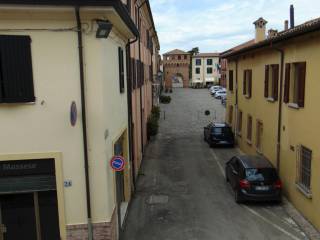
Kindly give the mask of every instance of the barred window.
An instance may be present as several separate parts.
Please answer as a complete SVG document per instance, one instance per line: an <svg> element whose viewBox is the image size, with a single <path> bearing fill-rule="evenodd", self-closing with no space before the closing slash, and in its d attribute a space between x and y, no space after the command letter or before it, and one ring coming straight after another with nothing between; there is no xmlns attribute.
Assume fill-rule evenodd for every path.
<svg viewBox="0 0 320 240"><path fill-rule="evenodd" d="M312 152L311 150L303 146L300 146L300 149L298 161L298 167L297 171L298 173L298 177L297 182L299 186L303 188L306 192L310 193L311 191L311 168Z"/></svg>

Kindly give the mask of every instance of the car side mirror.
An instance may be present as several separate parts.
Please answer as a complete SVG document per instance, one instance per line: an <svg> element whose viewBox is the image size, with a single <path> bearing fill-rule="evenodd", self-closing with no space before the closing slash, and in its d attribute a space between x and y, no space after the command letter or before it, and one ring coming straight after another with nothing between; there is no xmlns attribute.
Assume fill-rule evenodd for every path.
<svg viewBox="0 0 320 240"><path fill-rule="evenodd" d="M210 115L210 111L208 110L206 110L205 113L206 116L209 116Z"/></svg>

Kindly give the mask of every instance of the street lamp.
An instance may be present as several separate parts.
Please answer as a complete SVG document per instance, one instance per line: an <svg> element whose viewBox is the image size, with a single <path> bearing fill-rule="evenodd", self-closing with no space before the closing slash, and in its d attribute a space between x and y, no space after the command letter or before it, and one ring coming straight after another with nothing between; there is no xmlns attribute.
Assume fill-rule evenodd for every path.
<svg viewBox="0 0 320 240"><path fill-rule="evenodd" d="M108 38L109 35L113 26L112 23L106 20L96 20L97 24L98 24L98 28L96 34L96 38Z"/></svg>

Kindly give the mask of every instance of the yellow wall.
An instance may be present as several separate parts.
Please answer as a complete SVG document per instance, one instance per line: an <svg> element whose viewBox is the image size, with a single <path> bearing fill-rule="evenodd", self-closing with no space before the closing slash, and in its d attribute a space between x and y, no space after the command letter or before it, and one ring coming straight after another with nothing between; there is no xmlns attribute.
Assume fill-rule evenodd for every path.
<svg viewBox="0 0 320 240"><path fill-rule="evenodd" d="M238 109L242 111L242 134L237 136L237 141L241 149L245 152L251 154L261 154L268 158L276 166L276 150L277 124L278 102L269 102L264 96L264 77L265 65L274 64L280 64L280 57L279 53L271 51L260 54L249 55L238 60L238 71L237 75L238 83ZM243 95L243 82L244 70L252 68L252 94L250 99ZM229 62L229 70L233 70L234 78L234 91L232 92L228 91L228 97L227 110L230 104L235 105L236 73L236 62ZM256 150L256 130L257 120L263 121L262 152ZM250 144L247 140L247 122L248 114L252 115L252 140ZM236 125L236 109L234 106L233 119L233 130ZM227 72L227 88L229 88L229 75ZM229 97L231 94L232 98Z"/></svg>
<svg viewBox="0 0 320 240"><path fill-rule="evenodd" d="M14 34L29 35L31 39L33 73L36 102L31 104L0 104L0 131L1 135L0 152L0 158L4 159L10 154L19 154L20 158L29 158L36 153L42 155L53 152L59 152L63 175L62 180L57 183L59 189L63 189L64 200L65 211L59 212L65 219L66 225L87 224L83 146L81 112L79 61L77 31L56 32L50 31L14 31L6 32L0 30L0 34ZM83 34L85 73L85 82L87 105L88 134L92 213L94 223L110 221L115 208L114 181L114 173L110 168L109 162L113 153L113 144L120 135L125 134L125 153L128 153L128 136L127 132L128 124L127 92L120 94L119 86L118 47L122 47L125 54L125 45L129 37L125 31L117 29L115 25L108 39L99 39L95 38L96 30L90 26L94 23L91 17L108 18L112 11L100 11L90 10L90 14L81 15L87 31ZM30 10L21 9L0 9L0 29L19 29L44 28L49 29L72 28L76 27L74 9L70 8L62 9ZM76 126L72 127L70 123L70 108L72 101L76 102L78 110L78 120ZM63 180L72 180L72 187L63 188ZM130 168L127 164L126 172L130 174Z"/></svg>
<svg viewBox="0 0 320 240"><path fill-rule="evenodd" d="M307 65L306 74L305 107L298 109L294 109L283 103L282 110L280 166L280 176L284 184L284 192L299 211L320 230L320 190L319 186L320 164L319 160L320 156L319 143L317 139L320 134L319 122L320 112L317 99L320 87L319 74L320 44L319 44L320 34L314 34L299 39L288 41L278 46L284 50L285 56L285 63L290 63L302 61L306 61ZM242 130L242 137L237 138L241 150L248 154L258 154L255 148L256 138L256 119L262 120L264 126L262 142L262 154L266 157L276 166L277 132L279 100L275 102L268 102L264 96L264 79L265 65L274 64L280 64L280 53L270 49L254 52L238 58L238 79L239 109L243 111ZM312 166L311 181L312 199L307 198L296 186L297 166L297 146L301 144L312 150ZM242 93L243 75L243 69L252 69L252 99L245 98ZM246 140L247 128L247 114L251 114L253 118L252 139L252 145L249 145ZM235 90L232 92L228 91L228 97L227 108L231 105L235 105ZM231 60L228 65L229 70L234 70L234 76L236 71L236 60ZM234 90L235 88L235 76L234 78ZM233 126L234 128L236 123L234 120ZM295 147L293 151L289 148ZM227 113L226 119L228 119L228 110ZM235 110L234 115L233 119L235 119Z"/></svg>
<svg viewBox="0 0 320 240"><path fill-rule="evenodd" d="M290 200L319 230L320 228L320 185L319 181L320 177L320 153L319 142L320 130L319 125L320 111L318 99L320 86L319 75L320 53L320 34L316 34L298 41L294 41L289 45L285 46L285 63L293 62L306 61L306 74L305 97L305 107L300 109L293 109L284 104L283 109L283 119L282 124L284 131L282 128L281 155L281 175L285 185L287 194ZM301 144L312 150L312 162L311 183L312 199L309 199L298 190L295 183L297 164L296 166L297 145ZM290 146L295 147L295 151L290 150Z"/></svg>

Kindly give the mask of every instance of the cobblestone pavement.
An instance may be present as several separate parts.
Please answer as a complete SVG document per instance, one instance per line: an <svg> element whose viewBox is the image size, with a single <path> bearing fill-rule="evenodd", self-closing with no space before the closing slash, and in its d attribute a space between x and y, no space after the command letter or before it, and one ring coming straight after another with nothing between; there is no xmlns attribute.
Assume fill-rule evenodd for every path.
<svg viewBox="0 0 320 240"><path fill-rule="evenodd" d="M156 139L152 141L147 148L137 185L136 193L131 204L122 239L127 240L258 240L293 240L308 239L305 235L290 217L286 213L282 205L262 204L236 204L233 197L233 193L225 180L223 170L224 163L232 156L238 153L236 149L210 149L203 139L203 127L214 118L218 121L222 121L224 116L224 109L219 101L212 99L207 89L175 89L172 95L172 102L168 105L161 105L162 112L160 132ZM203 112L209 108L211 116L206 117Z"/></svg>

